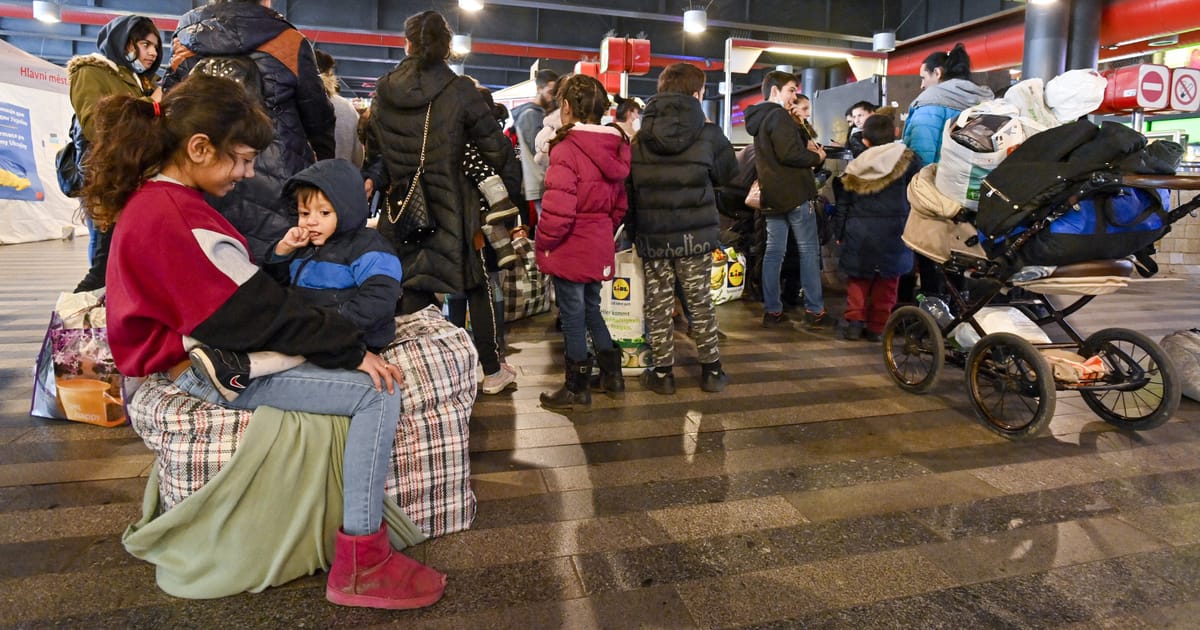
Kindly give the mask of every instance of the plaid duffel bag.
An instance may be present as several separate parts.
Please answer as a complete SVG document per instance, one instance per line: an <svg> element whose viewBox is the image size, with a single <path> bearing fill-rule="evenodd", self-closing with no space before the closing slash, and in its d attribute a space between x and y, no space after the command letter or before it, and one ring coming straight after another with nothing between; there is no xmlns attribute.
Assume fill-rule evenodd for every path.
<svg viewBox="0 0 1200 630"><path fill-rule="evenodd" d="M397 341L381 354L386 360L401 367L404 374L404 411L399 424L385 491L415 524L432 538L469 528L476 513L476 499L471 489L468 444L468 422L477 391L477 354L468 332L447 322L432 306L412 315L397 318ZM128 401L128 414L134 429L156 455L161 509L169 510L208 483L233 456L253 413L225 408L189 396L162 375L152 375Z"/></svg>
<svg viewBox="0 0 1200 630"><path fill-rule="evenodd" d="M504 301L504 321L509 322L546 312L551 308L551 283L549 277L538 270L533 241L523 237L512 238L512 246L520 260L513 268L500 270L500 286Z"/></svg>

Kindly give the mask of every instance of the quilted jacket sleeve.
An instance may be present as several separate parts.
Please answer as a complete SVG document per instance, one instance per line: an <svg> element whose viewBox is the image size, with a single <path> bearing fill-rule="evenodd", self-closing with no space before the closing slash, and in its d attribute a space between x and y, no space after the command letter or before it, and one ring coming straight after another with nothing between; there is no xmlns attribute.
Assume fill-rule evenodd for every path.
<svg viewBox="0 0 1200 630"><path fill-rule="evenodd" d="M542 201L543 205L537 228L536 248L540 250L554 251L571 230L576 218L578 202L578 186L579 176L576 161L571 153L571 149L564 145L552 148L554 155L546 175L546 189Z"/></svg>

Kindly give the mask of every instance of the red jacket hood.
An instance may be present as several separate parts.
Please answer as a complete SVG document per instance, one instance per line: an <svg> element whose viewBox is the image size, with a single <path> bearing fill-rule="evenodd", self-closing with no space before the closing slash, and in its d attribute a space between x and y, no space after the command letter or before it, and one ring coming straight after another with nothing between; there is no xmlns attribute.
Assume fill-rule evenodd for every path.
<svg viewBox="0 0 1200 630"><path fill-rule="evenodd" d="M616 182L623 181L628 177L630 167L628 155L622 161L620 150L626 140L622 133L616 128L600 125L575 123L562 143L570 143L574 145L595 164L606 180Z"/></svg>

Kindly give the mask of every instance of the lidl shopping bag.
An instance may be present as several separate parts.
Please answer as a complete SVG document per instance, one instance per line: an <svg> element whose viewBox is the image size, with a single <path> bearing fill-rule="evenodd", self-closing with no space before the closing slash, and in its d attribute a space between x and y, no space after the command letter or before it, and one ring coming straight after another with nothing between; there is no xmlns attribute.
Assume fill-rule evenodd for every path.
<svg viewBox="0 0 1200 630"><path fill-rule="evenodd" d="M602 283L600 310L612 338L622 349L624 356L623 369L630 374L639 373L652 363L650 350L645 335L644 299L645 295L645 280L642 262L635 249L631 248L615 253L614 277Z"/></svg>
<svg viewBox="0 0 1200 630"><path fill-rule="evenodd" d="M719 304L740 299L744 292L745 286L746 264L745 256L732 247L723 247L714 250L712 254L711 293L714 304Z"/></svg>
<svg viewBox="0 0 1200 630"><path fill-rule="evenodd" d="M546 312L551 308L551 283L549 277L538 270L533 242L523 237L512 238L512 246L519 258L519 262L510 269L501 269L499 273L500 286L504 301L504 321L509 322Z"/></svg>
<svg viewBox="0 0 1200 630"><path fill-rule="evenodd" d="M35 367L35 380L30 414L39 417L70 420L109 427L125 423L125 414L121 394L122 377L117 370L107 341L106 312L102 298L92 293L64 294L60 297L51 318Z"/></svg>

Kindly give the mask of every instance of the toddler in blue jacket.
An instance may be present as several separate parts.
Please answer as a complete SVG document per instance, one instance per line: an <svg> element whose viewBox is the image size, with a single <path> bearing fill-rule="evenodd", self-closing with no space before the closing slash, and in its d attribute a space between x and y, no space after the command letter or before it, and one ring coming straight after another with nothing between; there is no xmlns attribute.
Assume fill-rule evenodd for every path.
<svg viewBox="0 0 1200 630"><path fill-rule="evenodd" d="M363 191L363 178L359 169L346 159L321 160L291 178L284 185L284 196L294 202L298 213L298 224L275 243L264 266L267 272L285 285L290 284L308 303L334 311L353 322L362 332L365 345L373 352L378 352L391 343L395 336L395 308L401 292L401 264L390 243L376 231L366 227L369 210ZM303 363L305 358L273 352L244 353L198 345L188 352L193 365L208 377L226 400L234 400L254 378L283 371Z"/></svg>

